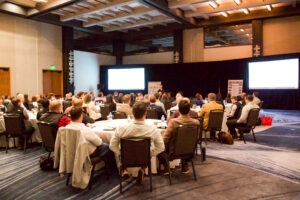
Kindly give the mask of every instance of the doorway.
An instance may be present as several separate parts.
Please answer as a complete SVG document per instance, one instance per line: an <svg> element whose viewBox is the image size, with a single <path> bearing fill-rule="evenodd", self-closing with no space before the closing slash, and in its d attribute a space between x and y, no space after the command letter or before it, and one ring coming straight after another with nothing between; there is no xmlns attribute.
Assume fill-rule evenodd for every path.
<svg viewBox="0 0 300 200"><path fill-rule="evenodd" d="M11 95L10 84L10 69L7 67L0 67L0 96L9 95L9 96Z"/></svg>
<svg viewBox="0 0 300 200"><path fill-rule="evenodd" d="M46 94L53 93L58 97L62 97L62 90L63 92L62 86L63 88L62 79L62 71L56 70L43 70L43 93Z"/></svg>

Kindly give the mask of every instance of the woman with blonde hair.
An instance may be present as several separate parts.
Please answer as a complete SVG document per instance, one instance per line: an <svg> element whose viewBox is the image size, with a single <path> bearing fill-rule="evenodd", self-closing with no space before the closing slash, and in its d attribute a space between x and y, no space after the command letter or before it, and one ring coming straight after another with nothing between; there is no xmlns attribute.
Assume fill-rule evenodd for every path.
<svg viewBox="0 0 300 200"><path fill-rule="evenodd" d="M92 119L97 120L101 118L100 107L98 110L97 108L92 100L92 98L90 94L88 94L84 96L83 101L83 107L86 107L87 114L89 114L89 115Z"/></svg>

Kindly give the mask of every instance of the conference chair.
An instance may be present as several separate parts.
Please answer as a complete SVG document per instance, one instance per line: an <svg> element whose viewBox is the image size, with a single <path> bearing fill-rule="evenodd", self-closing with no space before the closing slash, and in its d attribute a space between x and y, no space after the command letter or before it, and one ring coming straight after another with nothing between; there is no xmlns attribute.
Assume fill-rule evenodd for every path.
<svg viewBox="0 0 300 200"><path fill-rule="evenodd" d="M88 114L87 111L87 107L82 107L84 113L87 114Z"/></svg>
<svg viewBox="0 0 300 200"><path fill-rule="evenodd" d="M152 193L152 181L151 160L150 149L151 143L150 145L151 138L145 137L137 138L139 137L135 137L133 138L121 138L120 143L121 141L121 156L120 177L120 193L122 193L122 180L123 182L122 174L123 170L129 167L140 167L144 168L148 167L148 172L150 180L150 190Z"/></svg>
<svg viewBox="0 0 300 200"><path fill-rule="evenodd" d="M264 102L264 101L260 101L259 105L258 105L261 110Z"/></svg>
<svg viewBox="0 0 300 200"><path fill-rule="evenodd" d="M217 131L220 132L222 130L222 126L223 120L224 111L219 109L214 109L216 110L211 110L210 113L209 118L208 125L206 130L203 131L206 131L215 132L215 136ZM205 135L205 143L207 144L206 132Z"/></svg>
<svg viewBox="0 0 300 200"><path fill-rule="evenodd" d="M5 107L1 107L0 110L1 112L5 113L6 110Z"/></svg>
<svg viewBox="0 0 300 200"><path fill-rule="evenodd" d="M24 137L24 153L26 153L27 140L30 139L32 144L32 140L31 137L32 133L26 133L25 130L25 125L24 120L20 115L16 115L8 114L4 116L6 132L10 138L12 137L14 141L14 147L16 146L15 143L15 137Z"/></svg>
<svg viewBox="0 0 300 200"><path fill-rule="evenodd" d="M148 108L147 111L147 119L158 119L158 117L157 110L154 108Z"/></svg>
<svg viewBox="0 0 300 200"><path fill-rule="evenodd" d="M40 121L42 122L38 122L38 125L42 139L43 143L43 145L45 149L49 154L48 153L48 158L50 158L51 154L54 150L56 136L58 128L58 126L54 124L51 124L46 122Z"/></svg>
<svg viewBox="0 0 300 200"><path fill-rule="evenodd" d="M6 140L5 139L6 143L6 153L8 153L9 144L9 140L8 133L5 131L0 133L0 137L3 136L5 136Z"/></svg>
<svg viewBox="0 0 300 200"><path fill-rule="evenodd" d="M199 124L199 129L198 133L199 133L198 137L198 141L197 142L195 154L198 155L197 149L198 151L198 145L200 146L202 161L205 161L206 159L206 149L203 147L202 146L203 139L202 135L203 131L203 124L204 118L201 116L197 118L199 120L200 126Z"/></svg>
<svg viewBox="0 0 300 200"><path fill-rule="evenodd" d="M110 111L109 110L109 106L105 105L104 106L100 106L100 111L102 120L107 120L107 116L109 115Z"/></svg>
<svg viewBox="0 0 300 200"><path fill-rule="evenodd" d="M246 139L245 141L244 133L251 133L252 131L254 142L256 142L256 138L255 136L254 129L256 125L257 120L259 116L259 113L260 109L256 108L254 108L250 110L247 118L247 122L245 126L241 127L238 127L239 132L241 136L241 138L243 138L245 145L246 143Z"/></svg>
<svg viewBox="0 0 300 200"><path fill-rule="evenodd" d="M175 152L170 155L166 154L168 153L163 153L159 155L166 161L169 172L169 179L170 185L172 184L171 179L171 173L170 169L169 162L174 160L177 159L183 159L189 162L191 162L193 171L194 179L196 182L197 178L193 162L194 154L195 156L196 147L199 135L199 127L198 125L190 124L184 124L186 125L181 125L178 127L176 129L174 137L174 151Z"/></svg>
<svg viewBox="0 0 300 200"><path fill-rule="evenodd" d="M70 101L63 101L63 113L67 108L72 106L72 102Z"/></svg>
<svg viewBox="0 0 300 200"><path fill-rule="evenodd" d="M126 113L118 111L114 111L112 112L113 116L113 119L126 119L127 117Z"/></svg>

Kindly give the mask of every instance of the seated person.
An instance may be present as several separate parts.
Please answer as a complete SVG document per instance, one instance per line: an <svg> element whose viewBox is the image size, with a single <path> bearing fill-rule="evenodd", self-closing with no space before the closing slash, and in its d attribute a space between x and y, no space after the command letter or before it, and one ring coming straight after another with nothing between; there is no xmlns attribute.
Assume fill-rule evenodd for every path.
<svg viewBox="0 0 300 200"><path fill-rule="evenodd" d="M81 91L77 93L77 98L79 99L83 99L84 95L85 95L84 92Z"/></svg>
<svg viewBox="0 0 300 200"><path fill-rule="evenodd" d="M31 136L35 129L34 129L29 121L29 117L26 110L22 107L21 106L21 100L17 98L14 98L12 101L12 105L13 105L12 109L8 112L10 114L19 115L24 119L25 127L25 133L30 136ZM19 140L18 149L22 149L24 144L24 137L19 137Z"/></svg>
<svg viewBox="0 0 300 200"><path fill-rule="evenodd" d="M237 134L235 128L241 127L245 125L247 122L248 115L251 109L255 108L259 108L253 101L253 96L249 95L247 95L245 100L246 104L242 109L242 112L240 117L238 118L240 119L232 119L227 121L227 123L226 123L230 132L233 137L233 138L237 138Z"/></svg>
<svg viewBox="0 0 300 200"><path fill-rule="evenodd" d="M164 145L163 140L161 134L157 129L155 126L149 125L145 123L145 119L147 114L146 110L147 110L146 102L145 104L143 101L138 101L140 102L137 102L133 105L133 109L134 121L125 125L121 126L118 127L112 137L110 144L110 148L115 154L115 155L117 162L118 167L120 167L120 142L121 138L132 137L150 137L151 139L151 156L155 156L164 151ZM144 173L144 169L140 169L138 175L137 182L140 183L143 179Z"/></svg>
<svg viewBox="0 0 300 200"><path fill-rule="evenodd" d="M227 116L228 120L234 119L238 119L239 118L241 113L242 107L241 103L239 103L236 96L232 96L231 99L232 104L230 112Z"/></svg>
<svg viewBox="0 0 300 200"><path fill-rule="evenodd" d="M253 96L252 94L253 98L253 103L259 106L261 101L258 97L259 93L257 92L253 92Z"/></svg>
<svg viewBox="0 0 300 200"><path fill-rule="evenodd" d="M170 117L168 118L167 122L168 124L170 120L174 118L178 118L180 115L180 114L179 110L176 110L176 111L172 113ZM189 111L188 115L192 118L196 118L198 117L198 113L192 110L189 110ZM181 100L185 100L188 101L189 105L190 103L190 99L188 98L184 98Z"/></svg>
<svg viewBox="0 0 300 200"><path fill-rule="evenodd" d="M4 103L2 98L0 96L0 113L1 111L5 113L7 112L7 108L6 107L3 103Z"/></svg>
<svg viewBox="0 0 300 200"><path fill-rule="evenodd" d="M199 120L193 119L189 116L190 106L190 102L185 99L184 99L179 102L179 110L180 116L177 118L171 119L165 132L163 138L165 145L166 152L163 152L170 155L173 153L174 149L174 138L175 140L174 134L176 129L179 125L186 124L193 124L200 125L200 124ZM186 161L182 159L182 173L188 173L189 169ZM161 160L163 164L164 162L164 170L163 172L165 176L169 173L165 161L159 156L160 162Z"/></svg>
<svg viewBox="0 0 300 200"><path fill-rule="evenodd" d="M126 113L127 117L128 115L132 115L132 108L130 106L131 100L130 95L127 94L123 96L123 103L122 105L118 107L117 111L121 112Z"/></svg>
<svg viewBox="0 0 300 200"><path fill-rule="evenodd" d="M65 101L72 101L72 93L70 92L66 94L65 97Z"/></svg>
<svg viewBox="0 0 300 200"><path fill-rule="evenodd" d="M62 105L60 101L58 100L52 100L49 107L49 111L43 114L39 119L39 121L43 121L52 124L56 125L55 124L59 127L64 127L70 123L71 122L70 118L69 118L63 114L62 113Z"/></svg>
<svg viewBox="0 0 300 200"><path fill-rule="evenodd" d="M49 105L50 103L48 99L41 99L40 102L42 106L42 110L37 113L37 120L40 120L40 117L45 113L49 112Z"/></svg>
<svg viewBox="0 0 300 200"><path fill-rule="evenodd" d="M196 99L196 105L199 106L200 106L200 109L204 103L204 100L201 94L200 93L196 93L195 97Z"/></svg>
<svg viewBox="0 0 300 200"><path fill-rule="evenodd" d="M116 104L113 99L112 95L107 95L106 100L104 104L104 105L109 107L109 112L117 111L116 110Z"/></svg>
<svg viewBox="0 0 300 200"><path fill-rule="evenodd" d="M156 105L157 98L155 96L151 96L150 99L150 103L149 108L154 109L157 111L157 115L158 119L161 119L163 115L164 116L166 120L166 114L163 110L161 106Z"/></svg>
<svg viewBox="0 0 300 200"><path fill-rule="evenodd" d="M244 91L241 95L241 99L240 104L241 102L242 106L246 105L245 100L245 99L247 95Z"/></svg>
<svg viewBox="0 0 300 200"><path fill-rule="evenodd" d="M220 109L218 110L223 110L223 105L217 103L216 100L216 94L214 93L209 93L208 96L208 103L204 104L202 107L200 114L201 117L204 117L203 124L203 129L206 130L207 130L208 125L209 121L209 117L210 113L211 110ZM215 135L215 133L213 132L211 132L211 136L214 137Z"/></svg>
<svg viewBox="0 0 300 200"><path fill-rule="evenodd" d="M163 103L160 101L160 97L159 93L155 93L154 95L156 99L155 105L156 104L158 106L162 107L162 108L165 114L166 112L165 107Z"/></svg>
<svg viewBox="0 0 300 200"><path fill-rule="evenodd" d="M94 131L89 127L88 127L82 123L83 116L83 112L81 108L79 107L75 107L71 109L70 113L71 119L72 121L65 127L68 128L73 129L80 130L83 135L88 143L88 150L90 155L94 155L99 157L108 156L108 164L109 169L115 169L115 161L113 152L109 150L109 145L105 143L103 143L101 138L96 135Z"/></svg>
<svg viewBox="0 0 300 200"><path fill-rule="evenodd" d="M81 99L74 98L72 101L72 106L67 108L64 113L64 114L69 115L71 109L75 107L79 107L82 108L83 106L83 100ZM81 121L85 124L89 123L93 123L95 122L92 118L87 115L88 114L83 113L83 121Z"/></svg>
<svg viewBox="0 0 300 200"><path fill-rule="evenodd" d="M84 96L83 101L84 102L83 107L86 107L86 110L90 118L94 119L92 120L97 120L101 119L100 107L96 107L94 102L92 102L92 98L91 95L88 94Z"/></svg>
<svg viewBox="0 0 300 200"><path fill-rule="evenodd" d="M117 91L115 91L114 94L113 99L115 102L119 102L119 95Z"/></svg>
<svg viewBox="0 0 300 200"><path fill-rule="evenodd" d="M180 98L180 101L183 97L183 95L182 91L180 91L176 94L176 98L172 103L172 106L176 106L176 104L177 106L179 102L177 99ZM178 110L178 106L177 107L177 111Z"/></svg>
<svg viewBox="0 0 300 200"><path fill-rule="evenodd" d="M176 96L176 105L170 108L170 110L168 110L168 117L172 115L172 113L178 110L178 106L179 102L183 99L183 95L182 97L180 93L179 92Z"/></svg>

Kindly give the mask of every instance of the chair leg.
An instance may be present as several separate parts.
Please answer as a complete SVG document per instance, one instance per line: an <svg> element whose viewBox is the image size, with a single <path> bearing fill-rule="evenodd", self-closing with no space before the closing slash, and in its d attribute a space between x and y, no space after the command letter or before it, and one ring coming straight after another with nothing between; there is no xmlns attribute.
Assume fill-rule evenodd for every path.
<svg viewBox="0 0 300 200"><path fill-rule="evenodd" d="M256 138L253 128L251 129L252 131L253 137L254 139L255 144L256 142Z"/></svg>
<svg viewBox="0 0 300 200"><path fill-rule="evenodd" d="M206 132L204 130L205 141L206 147L207 145L207 141Z"/></svg>
<svg viewBox="0 0 300 200"><path fill-rule="evenodd" d="M92 186L93 179L94 175L95 165L95 163L92 168L91 175L89 182L88 189L91 190Z"/></svg>
<svg viewBox="0 0 300 200"><path fill-rule="evenodd" d="M148 167L148 171L150 178L150 192L152 192L152 173L151 164L151 160L149 161L150 163Z"/></svg>
<svg viewBox="0 0 300 200"><path fill-rule="evenodd" d="M193 160L192 158L191 160L193 171L193 173L195 181L197 181L197 178L194 165Z"/></svg>
<svg viewBox="0 0 300 200"><path fill-rule="evenodd" d="M243 131L241 131L240 135L243 139L244 140L244 144L246 144L246 142Z"/></svg>
<svg viewBox="0 0 300 200"><path fill-rule="evenodd" d="M6 153L8 153L9 145L9 139L7 134L6 136Z"/></svg>
<svg viewBox="0 0 300 200"><path fill-rule="evenodd" d="M25 136L24 145L24 153L26 153L27 140L27 136Z"/></svg>
<svg viewBox="0 0 300 200"><path fill-rule="evenodd" d="M171 179L171 172L170 168L169 159L166 159L168 169L169 173L169 178L170 186L172 184Z"/></svg>
<svg viewBox="0 0 300 200"><path fill-rule="evenodd" d="M120 167L120 175L119 173L120 177L120 193L122 193L122 167Z"/></svg>
<svg viewBox="0 0 300 200"><path fill-rule="evenodd" d="M13 137L14 144L14 148L16 148L15 139L15 137Z"/></svg>
<svg viewBox="0 0 300 200"><path fill-rule="evenodd" d="M68 173L67 178L66 185L68 186L69 185L69 181L70 179L71 173Z"/></svg>

